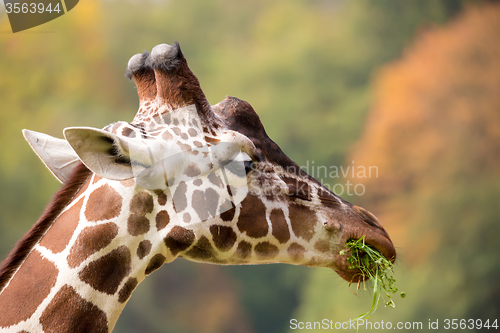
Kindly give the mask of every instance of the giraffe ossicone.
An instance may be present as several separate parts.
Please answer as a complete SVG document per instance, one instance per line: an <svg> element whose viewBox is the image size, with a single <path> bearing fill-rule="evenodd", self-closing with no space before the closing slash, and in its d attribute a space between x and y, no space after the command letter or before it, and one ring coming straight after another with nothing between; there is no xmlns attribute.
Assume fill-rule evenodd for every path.
<svg viewBox="0 0 500 333"><path fill-rule="evenodd" d="M196 77L190 70L178 44L159 44L151 52L134 55L128 62L127 76L135 82L139 98L139 110L131 122L119 121L103 128L71 127L64 130L65 140L30 131L23 131L25 138L47 167L63 184L40 219L18 244L0 267L0 332L110 332L132 292L143 279L164 264L180 257L195 261L224 264L284 263L331 268L348 281L360 280L357 270L351 269L339 252L349 239L364 236L367 243L378 250L388 259L395 260L396 253L390 238L377 219L370 213L341 199L304 172L268 137L256 113L247 102L230 97L213 106L208 103Z"/></svg>

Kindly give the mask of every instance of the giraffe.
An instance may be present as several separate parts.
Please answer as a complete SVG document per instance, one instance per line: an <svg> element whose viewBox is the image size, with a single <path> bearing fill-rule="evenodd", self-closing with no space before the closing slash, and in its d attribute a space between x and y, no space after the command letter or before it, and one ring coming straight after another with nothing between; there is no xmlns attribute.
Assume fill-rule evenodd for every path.
<svg viewBox="0 0 500 333"><path fill-rule="evenodd" d="M338 254L348 240L366 235L366 242L391 260L395 261L396 251L387 233L373 214L338 197L303 171L268 137L258 116L249 103L230 96L213 107L209 104L196 77L190 70L178 43L156 45L152 51L134 55L127 64L127 76L135 83L139 99L139 110L131 122L118 121L103 128L71 127L64 130L65 140L25 130L25 138L50 171L63 183L38 221L17 244L0 268L0 332L110 332L133 291L146 276L178 257L190 260L225 265L279 263L331 268L347 281L361 280L356 269L349 269L345 256Z"/></svg>

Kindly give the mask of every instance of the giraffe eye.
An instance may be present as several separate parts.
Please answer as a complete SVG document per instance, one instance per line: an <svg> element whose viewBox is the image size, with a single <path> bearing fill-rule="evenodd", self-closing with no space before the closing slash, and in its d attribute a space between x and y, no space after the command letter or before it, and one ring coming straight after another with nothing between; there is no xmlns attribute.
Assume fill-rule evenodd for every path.
<svg viewBox="0 0 500 333"><path fill-rule="evenodd" d="M246 176L247 175L254 170L255 170L255 162L251 161L243 161L243 163L234 161L225 165L224 168L235 175L242 177L244 172Z"/></svg>
<svg viewBox="0 0 500 333"><path fill-rule="evenodd" d="M245 173L248 175L251 171L255 170L256 166L256 164L255 162L250 160L251 161L244 161Z"/></svg>

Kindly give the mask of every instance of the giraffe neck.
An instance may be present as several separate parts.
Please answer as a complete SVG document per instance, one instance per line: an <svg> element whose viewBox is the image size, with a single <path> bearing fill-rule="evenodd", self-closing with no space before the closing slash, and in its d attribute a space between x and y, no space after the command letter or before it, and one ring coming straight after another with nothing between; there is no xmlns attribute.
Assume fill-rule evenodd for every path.
<svg viewBox="0 0 500 333"><path fill-rule="evenodd" d="M156 225L149 225L148 215L153 209L152 196L143 191L137 191L133 181L118 182L105 180L93 175L55 221L40 241L33 246L27 257L0 293L0 332L26 331L31 332L110 332L132 292L145 276L161 266L167 259L166 247L156 245L147 239L149 235L156 233ZM147 208L143 206L145 200Z"/></svg>

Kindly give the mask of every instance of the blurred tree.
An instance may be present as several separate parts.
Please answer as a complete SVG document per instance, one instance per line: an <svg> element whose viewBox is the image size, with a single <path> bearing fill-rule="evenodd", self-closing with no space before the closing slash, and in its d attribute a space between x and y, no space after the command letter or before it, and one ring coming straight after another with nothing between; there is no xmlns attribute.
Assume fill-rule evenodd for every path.
<svg viewBox="0 0 500 333"><path fill-rule="evenodd" d="M360 166L378 166L379 177L356 179L367 187L366 195L358 200L379 217L399 249L401 263L397 271L398 282L408 295L406 299L397 301L398 309L379 312L373 320L408 321L420 321L427 325L428 320L451 318L496 319L500 310L498 301L500 294L497 277L500 272L500 255L497 236L500 231L497 203L500 199L500 99L500 21L500 4L471 7L454 22L441 29L437 28L421 33L415 43L407 49L402 59L386 66L377 73L374 86L375 103L369 115L364 133L350 157ZM311 280L319 283L309 285L304 295L305 301L298 313L303 319L316 320L325 317L345 321L363 312L362 307L369 307L369 300L364 299L365 303L353 298L340 301L318 301L319 297L333 299L333 295L319 295L319 290L329 290L328 283L320 272Z"/></svg>

